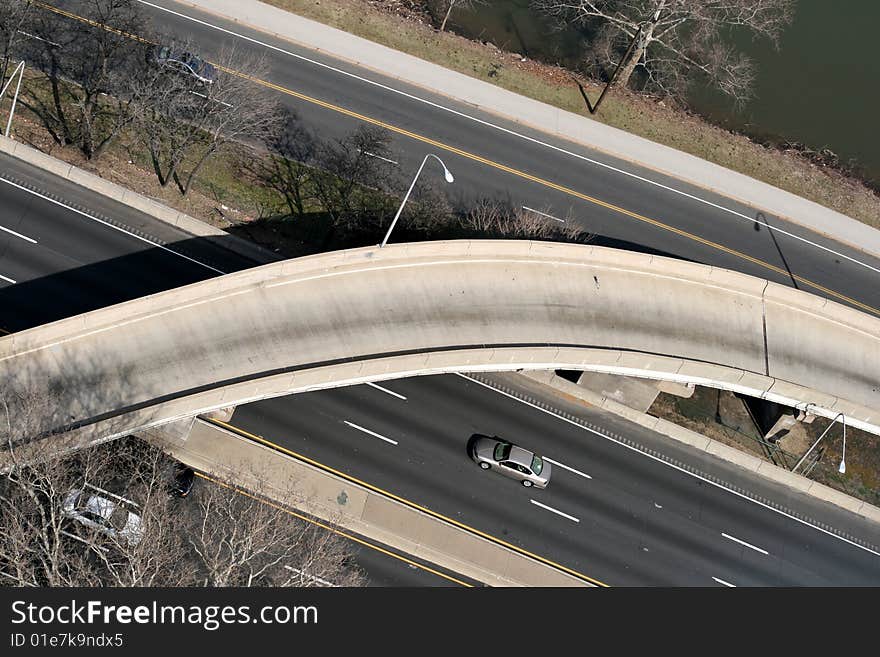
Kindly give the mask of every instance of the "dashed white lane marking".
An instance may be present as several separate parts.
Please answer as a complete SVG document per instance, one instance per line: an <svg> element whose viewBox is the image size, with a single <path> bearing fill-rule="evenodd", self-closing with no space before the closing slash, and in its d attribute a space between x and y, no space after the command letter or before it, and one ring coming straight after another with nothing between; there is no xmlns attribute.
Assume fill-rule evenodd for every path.
<svg viewBox="0 0 880 657"><path fill-rule="evenodd" d="M590 475L563 464L545 456L542 459L554 465L586 478L589 479L593 479Z"/></svg>
<svg viewBox="0 0 880 657"><path fill-rule="evenodd" d="M556 221L561 223L565 223L565 219L560 219L556 217L551 215L534 209L523 205L522 209Z"/></svg>
<svg viewBox="0 0 880 657"><path fill-rule="evenodd" d="M375 81L267 43L155 4L146 0L136 0L142 4L244 40L309 63L319 67L435 108L563 154L671 192L740 218L752 223L760 225L765 223L755 217L634 173L529 136L462 112ZM771 228L777 232L880 274L879 268L792 233L779 228ZM699 188L700 184L682 182Z"/></svg>
<svg viewBox="0 0 880 657"><path fill-rule="evenodd" d="M367 385L395 397L405 401L408 399L406 397L400 394L383 387L372 382L368 382Z"/></svg>
<svg viewBox="0 0 880 657"><path fill-rule="evenodd" d="M37 241L29 237L7 228L0 226L0 230L1 230L36 245Z"/></svg>
<svg viewBox="0 0 880 657"><path fill-rule="evenodd" d="M455 373L460 377L514 400L583 430L611 441L623 447L696 479L728 492L742 499L806 526L814 529L832 538L839 540L876 556L880 557L880 552L860 544L800 518L732 489L722 484L687 470L601 432L564 417L554 412L505 392L462 373Z"/></svg>
<svg viewBox="0 0 880 657"><path fill-rule="evenodd" d="M397 441L393 440L346 420L345 419L344 423L349 426L363 432L373 436L391 444L396 445L398 444Z"/></svg>
<svg viewBox="0 0 880 657"><path fill-rule="evenodd" d="M1 279L8 282L12 284L16 284L16 281L12 279L2 275L0 275L0 279Z"/></svg>
<svg viewBox="0 0 880 657"><path fill-rule="evenodd" d="M547 505L541 503L533 499L530 499L530 502L535 505L556 514L566 518L576 523L580 522L578 518L565 513Z"/></svg>
<svg viewBox="0 0 880 657"><path fill-rule="evenodd" d="M0 181L13 186L21 190L87 218L102 224L112 229L153 246L211 270L220 274L228 273L196 260L158 243L125 230L101 219L85 212L20 185L4 178L0 177Z"/></svg>
<svg viewBox="0 0 880 657"><path fill-rule="evenodd" d="M721 579L716 577L712 577L713 580L727 587L731 587L735 588L737 586L733 584Z"/></svg>
<svg viewBox="0 0 880 657"><path fill-rule="evenodd" d="M742 540L722 532L722 536L726 538L742 545L765 555L769 554L766 550L762 549Z"/></svg>
<svg viewBox="0 0 880 657"><path fill-rule="evenodd" d="M323 586L332 587L337 587L334 583L311 574L303 570L292 567L288 565L285 565L284 568L293 572L303 577L319 584Z"/></svg>

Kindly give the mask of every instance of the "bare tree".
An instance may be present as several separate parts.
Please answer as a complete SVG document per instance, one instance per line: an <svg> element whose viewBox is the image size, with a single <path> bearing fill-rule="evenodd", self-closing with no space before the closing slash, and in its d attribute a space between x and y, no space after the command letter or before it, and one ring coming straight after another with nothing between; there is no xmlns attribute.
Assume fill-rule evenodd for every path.
<svg viewBox="0 0 880 657"><path fill-rule="evenodd" d="M337 586L356 586L363 582L362 572L350 565L351 549L340 536L291 514L281 506L250 492L239 489L230 482L201 486L191 502L196 508L186 532L195 555L201 586L320 586L327 582Z"/></svg>
<svg viewBox="0 0 880 657"><path fill-rule="evenodd" d="M25 31L32 19L33 4L28 0L9 0L0 4L0 89L10 73L10 68L21 55L21 50L18 46L18 41L27 37Z"/></svg>
<svg viewBox="0 0 880 657"><path fill-rule="evenodd" d="M316 197L330 217L332 230L369 230L369 224L381 225L383 219L394 207L392 193L394 187L395 173L390 146L391 137L387 130L368 125L359 127L354 133L342 139L319 144L316 155L312 178Z"/></svg>
<svg viewBox="0 0 880 657"><path fill-rule="evenodd" d="M134 109L128 83L146 64L143 45L132 39L131 34L143 34L147 22L139 4L133 0L85 0L81 10L89 23L43 9L29 13L26 56L44 76L28 81L22 103L38 116L55 142L60 145L75 144L87 158L97 158L134 119Z"/></svg>
<svg viewBox="0 0 880 657"><path fill-rule="evenodd" d="M0 480L0 567L3 584L25 586L96 586L106 582L101 562L107 559L113 545L106 535L98 534L84 538L77 535L77 528L64 516L62 504L67 495L86 481L98 481L109 465L109 452L95 448L75 453L65 458L47 458L27 464L19 463Z"/></svg>
<svg viewBox="0 0 880 657"><path fill-rule="evenodd" d="M593 33L592 51L602 66L620 67L616 82L620 86L627 86L637 68L643 72L646 86L671 95L679 95L695 77L701 77L737 101L749 98L755 70L749 58L723 42L724 33L731 29L746 29L755 36L769 38L776 47L782 31L792 18L796 0L531 0L534 7L563 21L582 23ZM619 61L626 51L629 55L627 61Z"/></svg>
<svg viewBox="0 0 880 657"><path fill-rule="evenodd" d="M516 208L497 201L481 200L461 217L461 226L467 231L486 239L525 239L582 243L592 241L593 235L581 229L568 219L565 223L558 222L536 213L520 208Z"/></svg>
<svg viewBox="0 0 880 657"><path fill-rule="evenodd" d="M253 81L265 77L269 66L265 55L248 58L239 57L234 49L222 51L213 67L215 72L212 83L202 84L186 73L177 73L157 67L140 81L133 95L139 99L138 131L147 146L158 181L163 187L174 181L183 196L188 192L205 163L230 143L262 146L279 128L281 117L276 100L267 89ZM180 51L189 50L185 44L173 48Z"/></svg>
<svg viewBox="0 0 880 657"><path fill-rule="evenodd" d="M446 25L453 9L464 10L471 9L477 5L486 4L485 0L429 0L427 4L429 10L432 15L436 17L443 15L439 29L441 32L445 30Z"/></svg>
<svg viewBox="0 0 880 657"><path fill-rule="evenodd" d="M246 168L283 197L291 216L304 217L308 206L317 201L314 194L313 175L314 160L318 149L316 140L300 123L295 115L288 113L285 117L281 128L268 142L268 157L255 157L251 163L246 163Z"/></svg>
<svg viewBox="0 0 880 657"><path fill-rule="evenodd" d="M63 425L63 417L53 400L53 392L36 377L29 377L26 371L11 380L5 381L0 391L0 465L10 462L15 462L17 452L38 438L50 436L56 432L56 428Z"/></svg>
<svg viewBox="0 0 880 657"><path fill-rule="evenodd" d="M62 455L45 454L43 459L25 464L19 462L0 479L0 585L29 586L314 586L329 582L346 587L362 584L362 573L351 565L352 548L342 537L288 513L284 508L257 495L208 481L200 482L186 499L168 494L176 463L158 448L132 437ZM112 501L115 507L103 531L76 521L65 510L65 502L78 491ZM92 502L82 509L77 501L78 514L98 513ZM136 534L124 529L133 527L129 512L137 516Z"/></svg>

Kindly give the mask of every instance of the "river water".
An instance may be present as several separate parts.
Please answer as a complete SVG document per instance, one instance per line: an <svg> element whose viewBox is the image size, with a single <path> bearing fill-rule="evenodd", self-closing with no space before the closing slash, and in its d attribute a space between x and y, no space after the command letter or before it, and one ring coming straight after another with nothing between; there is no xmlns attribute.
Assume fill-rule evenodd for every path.
<svg viewBox="0 0 880 657"><path fill-rule="evenodd" d="M880 116L880 39L876 37L880 20L880 0L798 0L793 23L783 33L778 53L765 41L753 41L749 35L741 34L730 37L756 62L755 98L738 110L723 96L702 90L692 94L688 101L694 109L714 122L763 140L800 142L815 150L826 148L837 154L843 162L854 162L866 178L880 186L880 139L877 132L877 123ZM521 53L531 58L574 67L582 50L583 35L573 26L559 32L548 20L532 11L527 0L489 0L488 4L453 14L450 20L451 29L465 36L490 41L503 49Z"/></svg>

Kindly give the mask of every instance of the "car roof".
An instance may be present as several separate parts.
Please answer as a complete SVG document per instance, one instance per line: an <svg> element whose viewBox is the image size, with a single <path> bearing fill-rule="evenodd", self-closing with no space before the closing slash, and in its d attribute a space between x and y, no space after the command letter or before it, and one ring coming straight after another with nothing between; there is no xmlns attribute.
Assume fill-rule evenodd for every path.
<svg viewBox="0 0 880 657"><path fill-rule="evenodd" d="M514 445L512 446L508 460L530 468L534 454L533 453L523 448Z"/></svg>
<svg viewBox="0 0 880 657"><path fill-rule="evenodd" d="M82 508L106 519L109 520L117 506L117 504L110 500L99 495L91 494Z"/></svg>

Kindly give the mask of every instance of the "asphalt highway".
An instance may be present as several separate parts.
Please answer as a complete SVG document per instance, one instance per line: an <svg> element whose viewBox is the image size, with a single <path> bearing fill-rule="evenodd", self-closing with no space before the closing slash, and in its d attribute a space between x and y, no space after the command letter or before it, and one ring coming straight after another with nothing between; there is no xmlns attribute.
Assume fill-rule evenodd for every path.
<svg viewBox="0 0 880 657"><path fill-rule="evenodd" d="M398 380L295 395L238 407L230 423L289 450L612 586L877 586L880 582L880 553L876 545L880 544L880 527L850 513L789 490L685 446L672 445L654 433L610 415L585 407L576 407L575 415L600 428L598 433L536 408L467 376L447 375ZM466 444L474 433L500 436L546 457L554 467L547 490L528 489L496 473L481 470L467 455ZM633 448L662 450L673 463L688 463L701 479ZM535 391L522 390L524 401L544 401L561 410L564 406L560 399L535 397ZM616 433L628 437L629 447L603 436ZM755 500L773 499L782 506L775 510ZM818 528L827 524L841 533L834 536ZM749 490L756 499L737 495L736 490Z"/></svg>
<svg viewBox="0 0 880 657"><path fill-rule="evenodd" d="M219 19L168 0L152 3L179 13L175 14L143 4L157 28L169 38L196 44L208 59L234 48L236 62L265 56L271 70L265 81L275 91L280 102L299 117L303 125L321 139L336 139L368 122L379 122L391 130L402 179L408 182L427 151L438 154L456 177L453 185L445 185L441 171L426 171L423 176L434 176L456 206L466 207L482 197L502 200L575 222L599 238L595 242L671 255L764 277L880 313L880 261L745 205L585 147L550 136L434 94L252 30ZM785 235L782 231L796 235L834 253ZM216 27L245 36L250 41L219 31ZM182 18L180 13L198 19L202 23Z"/></svg>
<svg viewBox="0 0 880 657"><path fill-rule="evenodd" d="M258 264L223 248L223 238L199 239L124 205L92 193L76 185L9 156L0 155L0 327L5 332L12 332L58 319Z"/></svg>
<svg viewBox="0 0 880 657"><path fill-rule="evenodd" d="M573 427L456 376L387 383L408 398L405 402L369 386L275 399L238 409L233 421L293 449L308 449L310 456L505 538L614 585L688 584L693 585L878 584L878 559L873 553L700 481L613 443L588 437ZM777 233L773 240L766 227L670 190L563 153L275 51L270 51L273 84L427 137L460 152L437 150L457 179L448 189L454 202L464 205L487 194L577 222L618 246L670 254L778 280L867 309L880 308L880 292L872 269ZM0 327L7 332L253 265L206 240L193 239L151 219L14 160L0 156ZM528 491L469 463L462 445L475 430L507 436L593 478L588 478L559 467L548 491ZM877 546L876 529L841 511L686 450L676 457L700 469L720 472L719 477L851 536ZM443 98L387 80L388 85L651 180L754 218L754 210L639 168L454 104ZM325 139L347 134L359 123L351 116L282 91L278 96L299 114L305 125ZM163 30L193 37L209 57L227 38L214 31L157 11ZM667 440L603 414L594 420L668 453L681 449ZM422 140L394 132L402 172L413 172L429 146ZM876 269L877 261L815 235L813 241ZM307 52L307 56L378 81L381 77ZM394 439L393 445L345 424L345 420ZM769 217L760 219L805 237L806 232ZM253 37L296 52L293 46L256 33ZM239 43L241 53L263 47ZM66 208L42 197L49 195L66 203ZM15 185L26 185L44 196L29 193ZM119 232L124 226L141 237Z"/></svg>

